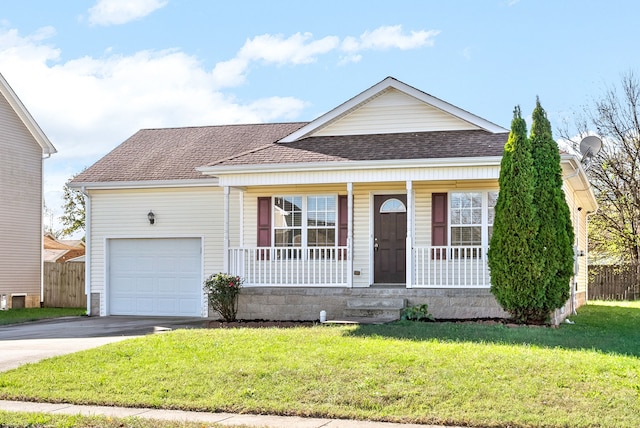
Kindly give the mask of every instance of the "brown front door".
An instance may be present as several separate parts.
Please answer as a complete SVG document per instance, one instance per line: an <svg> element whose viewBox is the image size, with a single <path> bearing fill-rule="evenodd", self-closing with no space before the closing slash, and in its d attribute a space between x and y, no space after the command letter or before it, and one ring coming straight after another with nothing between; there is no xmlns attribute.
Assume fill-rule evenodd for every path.
<svg viewBox="0 0 640 428"><path fill-rule="evenodd" d="M374 195L374 283L406 283L406 195Z"/></svg>

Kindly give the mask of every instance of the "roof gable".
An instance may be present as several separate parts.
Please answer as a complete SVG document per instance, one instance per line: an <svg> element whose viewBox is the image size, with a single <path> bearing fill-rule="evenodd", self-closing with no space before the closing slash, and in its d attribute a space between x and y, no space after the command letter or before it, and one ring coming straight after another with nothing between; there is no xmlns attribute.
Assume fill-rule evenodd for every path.
<svg viewBox="0 0 640 428"><path fill-rule="evenodd" d="M392 78L387 78L279 141L288 143L312 136L334 136L433 131L483 130L493 133L504 133L508 130Z"/></svg>
<svg viewBox="0 0 640 428"><path fill-rule="evenodd" d="M44 154L52 154L58 152L27 110L3 76L0 73L0 93L6 100L29 132L42 149Z"/></svg>

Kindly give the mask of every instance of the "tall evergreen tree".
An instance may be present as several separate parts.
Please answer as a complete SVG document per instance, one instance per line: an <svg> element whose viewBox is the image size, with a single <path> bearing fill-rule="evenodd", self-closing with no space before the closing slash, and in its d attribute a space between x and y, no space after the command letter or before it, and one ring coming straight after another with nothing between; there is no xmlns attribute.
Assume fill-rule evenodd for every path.
<svg viewBox="0 0 640 428"><path fill-rule="evenodd" d="M544 321L553 310L562 307L570 296L570 279L573 274L573 247L574 235L569 208L564 195L559 148L552 136L551 125L538 98L533 113L531 133L532 156L535 173L534 201L540 225L535 240L535 257L543 263L539 286L544 292L544 300L539 302L541 311L539 321Z"/></svg>
<svg viewBox="0 0 640 428"><path fill-rule="evenodd" d="M533 242L538 232L539 225L534 203L535 175L531 153L531 145L527 135L526 123L522 117L520 107L515 107L510 134L503 153L499 179L500 190L496 204L493 229L488 256L488 261L491 274L491 291L504 309L520 322L527 322L538 314L544 295L538 284L541 266L535 256Z"/></svg>

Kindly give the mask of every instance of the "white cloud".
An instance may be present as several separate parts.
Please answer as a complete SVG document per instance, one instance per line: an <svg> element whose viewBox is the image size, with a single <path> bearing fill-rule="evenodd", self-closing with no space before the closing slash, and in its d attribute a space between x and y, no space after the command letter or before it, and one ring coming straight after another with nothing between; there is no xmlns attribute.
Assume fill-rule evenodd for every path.
<svg viewBox="0 0 640 428"><path fill-rule="evenodd" d="M233 59L219 63L215 66L213 73L219 85L228 87L242 85L246 79L251 63L259 61L269 64L275 64L280 66L289 64L296 65L312 63L316 61L318 56L329 52L337 48L339 44L339 38L335 36L329 36L314 41L312 33L297 33L287 38L282 35L276 35L266 34L255 37L246 41Z"/></svg>
<svg viewBox="0 0 640 428"><path fill-rule="evenodd" d="M313 36L311 33L297 33L285 39L282 35L276 35L264 34L247 41L238 53L238 57L247 60L262 60L268 63L274 63L279 65L290 64L298 65L311 63L316 61L318 55L327 53L335 49L339 43L339 38L335 36L328 36L318 40L311 40Z"/></svg>
<svg viewBox="0 0 640 428"><path fill-rule="evenodd" d="M344 52L352 53L367 50L383 50L395 48L403 50L415 49L426 46L433 46L435 37L441 32L437 30L422 31L412 31L408 34L403 33L402 25L397 25L393 26L383 26L371 31L366 31L357 39L354 37L347 37L343 42L341 48Z"/></svg>
<svg viewBox="0 0 640 428"><path fill-rule="evenodd" d="M94 6L88 10L89 14L89 22L92 24L106 26L124 24L142 18L167 5L168 0L99 0Z"/></svg>
<svg viewBox="0 0 640 428"><path fill-rule="evenodd" d="M423 30L404 33L401 25L394 26L382 26L372 31L367 31L358 37L348 36L341 41L338 36L328 36L315 40L312 33L297 33L286 38L282 35L263 34L247 40L233 59L216 64L213 74L217 83L220 87L230 87L242 85L246 80L252 63L261 61L267 64L275 64L279 66L307 64L316 62L319 56L328 54L334 51L340 51L345 53L339 60L338 65L344 65L350 63L356 63L362 60L362 51L371 50L384 50L393 49L408 50L434 45L434 39L440 32L436 30L427 31Z"/></svg>

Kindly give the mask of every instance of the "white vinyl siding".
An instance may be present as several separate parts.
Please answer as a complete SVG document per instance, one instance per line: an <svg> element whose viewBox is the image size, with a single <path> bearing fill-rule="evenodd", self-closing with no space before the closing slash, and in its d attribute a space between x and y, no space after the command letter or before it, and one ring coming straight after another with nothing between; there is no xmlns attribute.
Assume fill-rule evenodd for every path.
<svg viewBox="0 0 640 428"><path fill-rule="evenodd" d="M203 263L202 282L206 276L222 271L224 267L223 240L224 206L223 189L216 187L206 188L113 190L95 190L91 192L92 219L91 252L91 293L101 293L101 315L105 315L105 284L106 240L114 238L201 238L203 247ZM239 225L238 216L230 215L230 235L231 245L237 245L239 233ZM239 200L237 191L232 190L229 200L231 213L239 212ZM150 225L146 215L152 209L156 220L154 225Z"/></svg>
<svg viewBox="0 0 640 428"><path fill-rule="evenodd" d="M0 192L0 224L3 232L2 236L5 243L0 250L0 294L6 294L10 300L12 294L24 293L30 296L28 300L32 303L40 298L42 247L42 149L5 99L0 94Z"/></svg>
<svg viewBox="0 0 640 428"><path fill-rule="evenodd" d="M563 189L565 196L571 215L572 224L574 229L574 240L573 245L577 245L578 251L582 251L585 255L577 258L578 268L578 273L574 279L577 281L578 286L576 291L579 293L584 293L587 288L587 273L588 269L587 260L587 232L586 213L584 209L579 211L576 198L569 188L565 185Z"/></svg>
<svg viewBox="0 0 640 428"><path fill-rule="evenodd" d="M394 89L388 89L359 108L349 113L311 135L316 136L355 135L369 134L434 131L468 130L479 129L478 127L423 102L411 96Z"/></svg>

